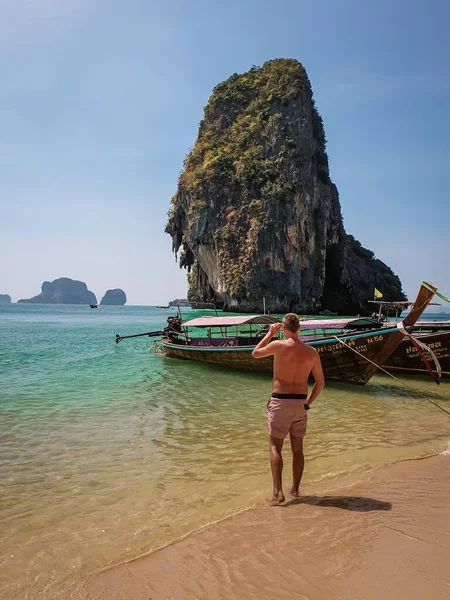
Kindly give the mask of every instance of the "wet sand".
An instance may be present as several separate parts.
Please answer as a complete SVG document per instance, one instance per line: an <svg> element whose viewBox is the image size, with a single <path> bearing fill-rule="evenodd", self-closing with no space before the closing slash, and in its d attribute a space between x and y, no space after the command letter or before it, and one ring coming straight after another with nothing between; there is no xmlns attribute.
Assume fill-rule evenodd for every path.
<svg viewBox="0 0 450 600"><path fill-rule="evenodd" d="M250 510L210 526L152 554L94 575L87 581L85 595L90 600L226 600L266 600L294 598L312 600L376 599L447 600L450 596L450 571L448 567L450 548L450 456L442 456L404 462L377 470L353 486L286 502L286 506Z"/></svg>

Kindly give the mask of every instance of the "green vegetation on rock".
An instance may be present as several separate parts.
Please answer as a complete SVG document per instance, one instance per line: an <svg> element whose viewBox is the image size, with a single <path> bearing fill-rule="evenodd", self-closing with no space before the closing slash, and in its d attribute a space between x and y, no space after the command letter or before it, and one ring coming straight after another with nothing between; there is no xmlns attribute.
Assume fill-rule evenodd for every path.
<svg viewBox="0 0 450 600"><path fill-rule="evenodd" d="M316 157L318 173L325 171L324 179L328 183L328 160L325 149L326 142L322 120L312 101L308 77L301 64L294 60L277 59L266 63L260 68L253 67L249 72L242 75L235 74L215 88L204 111L205 117L200 125L198 138L192 150L184 161L184 169L179 182L191 195L191 210L195 213L197 209L206 208L203 201L205 186L222 183L225 187L222 202L228 204L227 190L241 192L239 205L244 205L251 198L269 202L273 199L282 199L297 189L299 184L298 173L290 168L294 159L301 159L301 152L281 111L302 92L307 94L313 106L313 136L317 143ZM280 148L275 142L280 139L284 141Z"/></svg>

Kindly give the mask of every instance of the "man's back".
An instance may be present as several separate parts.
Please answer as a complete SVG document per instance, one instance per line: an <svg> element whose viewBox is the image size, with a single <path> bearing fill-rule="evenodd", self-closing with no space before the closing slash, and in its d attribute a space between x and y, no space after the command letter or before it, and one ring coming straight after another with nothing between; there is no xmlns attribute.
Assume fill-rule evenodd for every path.
<svg viewBox="0 0 450 600"><path fill-rule="evenodd" d="M315 349L296 339L290 338L284 341L277 341L273 342L274 357L273 376L273 392L283 394L306 394L308 391L308 379L316 364L320 363L318 354Z"/></svg>

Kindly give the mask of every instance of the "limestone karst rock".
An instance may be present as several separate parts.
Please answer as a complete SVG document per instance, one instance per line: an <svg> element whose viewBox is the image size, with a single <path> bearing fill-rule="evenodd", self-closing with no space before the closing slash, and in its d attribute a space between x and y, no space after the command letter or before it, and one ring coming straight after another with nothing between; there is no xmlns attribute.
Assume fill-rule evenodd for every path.
<svg viewBox="0 0 450 600"><path fill-rule="evenodd" d="M42 303L73 304L96 304L97 302L95 294L87 289L87 285L83 282L66 278L60 278L50 282L46 281L42 284L41 293L29 299L22 299L17 301L21 303Z"/></svg>
<svg viewBox="0 0 450 600"><path fill-rule="evenodd" d="M275 59L241 75L235 74L215 88L206 106L195 145L186 158L172 205L166 230L171 235L175 252L180 251L180 266L189 269L189 301L213 301L229 310L261 312L265 296L267 308L273 312L294 311L301 313L316 313L324 309L346 314L371 312L368 300L372 299L375 286L382 291L386 300L405 299L399 277L344 230L337 188L330 179L323 122L315 106L309 79L303 66L297 60Z"/></svg>
<svg viewBox="0 0 450 600"><path fill-rule="evenodd" d="M127 302L126 293L121 289L111 289L106 292L100 303L102 305L118 305L122 306Z"/></svg>

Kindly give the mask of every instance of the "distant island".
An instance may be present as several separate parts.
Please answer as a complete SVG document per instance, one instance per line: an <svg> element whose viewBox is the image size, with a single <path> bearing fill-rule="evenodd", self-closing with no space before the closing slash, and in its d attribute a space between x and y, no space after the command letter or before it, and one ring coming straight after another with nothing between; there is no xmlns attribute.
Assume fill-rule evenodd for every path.
<svg viewBox="0 0 450 600"><path fill-rule="evenodd" d="M186 299L176 299L168 303L169 307L174 307L179 306L184 307L188 307L190 306L190 302Z"/></svg>
<svg viewBox="0 0 450 600"><path fill-rule="evenodd" d="M7 294L0 294L0 304L4 305L9 304L11 304L11 297Z"/></svg>
<svg viewBox="0 0 450 600"><path fill-rule="evenodd" d="M45 281L42 285L40 294L29 299L21 299L17 301L20 303L34 303L57 304L97 304L97 300L95 294L88 289L86 283L68 278L59 278L51 282Z"/></svg>
<svg viewBox="0 0 450 600"><path fill-rule="evenodd" d="M125 292L121 289L111 289L107 290L100 303L100 305L117 305L122 306L127 302L127 298Z"/></svg>

